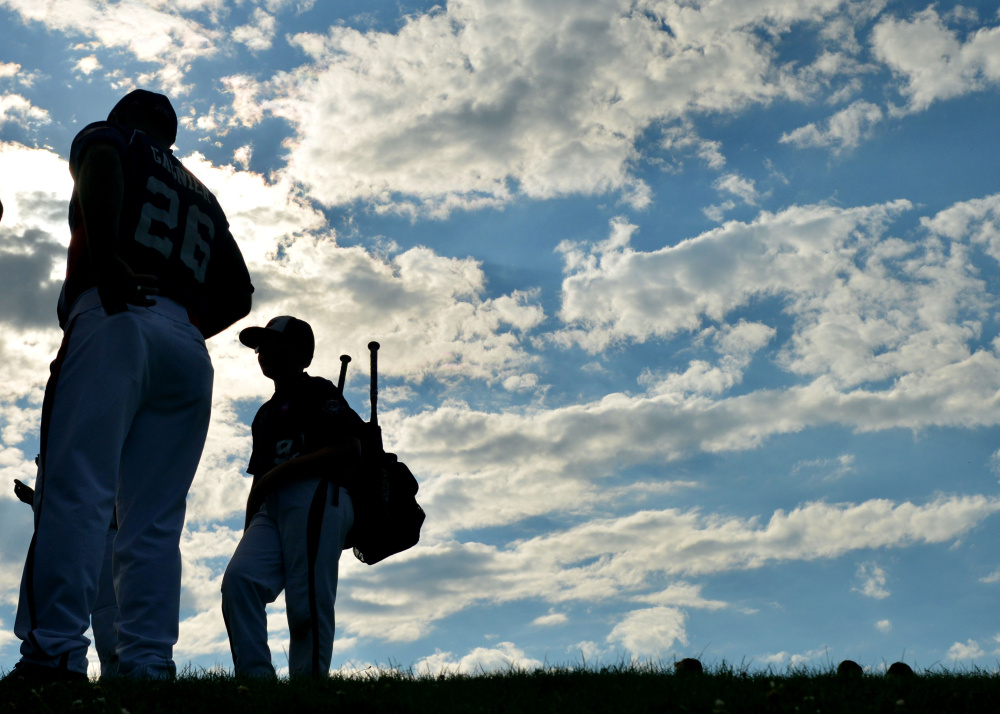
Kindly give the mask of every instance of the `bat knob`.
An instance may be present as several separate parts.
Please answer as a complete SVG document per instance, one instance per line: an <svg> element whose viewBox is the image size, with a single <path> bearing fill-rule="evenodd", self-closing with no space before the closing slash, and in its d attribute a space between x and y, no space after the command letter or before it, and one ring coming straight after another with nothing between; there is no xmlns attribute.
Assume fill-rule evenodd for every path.
<svg viewBox="0 0 1000 714"><path fill-rule="evenodd" d="M379 343L377 341L373 341L368 344L368 349L373 352L378 350L380 347Z"/></svg>
<svg viewBox="0 0 1000 714"><path fill-rule="evenodd" d="M348 355L345 354L340 356L340 361L346 365L346 364L350 362L352 358Z"/></svg>

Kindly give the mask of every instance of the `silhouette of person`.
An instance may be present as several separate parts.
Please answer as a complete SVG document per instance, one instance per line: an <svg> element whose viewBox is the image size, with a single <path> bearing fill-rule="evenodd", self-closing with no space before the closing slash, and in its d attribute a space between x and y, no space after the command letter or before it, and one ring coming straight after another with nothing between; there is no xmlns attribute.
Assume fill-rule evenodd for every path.
<svg viewBox="0 0 1000 714"><path fill-rule="evenodd" d="M362 419L350 408L339 389L328 380L305 373L314 353L314 335L308 323L286 315L270 320L265 327L249 327L240 332L241 343L256 350L262 374L275 382L274 396L259 409L252 424L253 450L247 470L253 477L245 532L226 570L222 584L222 607L237 676L276 677L268 646L265 608L284 590L290 637L288 652L290 676L328 676L332 653L335 624L334 610L339 572L339 559L354 521L353 503L348 489L361 454Z"/></svg>
<svg viewBox="0 0 1000 714"><path fill-rule="evenodd" d="M112 569L118 612L116 619L118 675L169 679L177 672L172 655L178 632L181 563L179 548L186 498L203 449L210 416L213 369L204 341L249 313L253 286L218 200L171 155L177 128L176 114L166 96L139 89L123 97L105 120L86 126L73 141L68 164L75 183L69 214L71 233L66 276L57 310L64 336L47 385L42 409L39 474L34 501L34 531L26 558L14 631L21 642L21 659L5 679L40 683L86 678L88 640L84 635L97 594L109 521L116 510L119 528L113 542Z"/></svg>

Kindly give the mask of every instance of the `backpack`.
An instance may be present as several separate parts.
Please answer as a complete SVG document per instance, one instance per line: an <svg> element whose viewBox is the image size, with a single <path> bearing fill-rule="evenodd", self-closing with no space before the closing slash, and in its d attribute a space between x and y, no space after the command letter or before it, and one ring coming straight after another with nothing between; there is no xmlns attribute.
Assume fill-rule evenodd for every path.
<svg viewBox="0 0 1000 714"><path fill-rule="evenodd" d="M418 483L408 467L398 459L397 454L385 452L377 419L377 341L368 345L371 355L371 418L362 430L362 460L358 476L351 491L355 517L350 539L354 554L361 562L372 565L417 544L425 513L416 501ZM349 356L345 355L340 358L342 362L339 386L342 392Z"/></svg>

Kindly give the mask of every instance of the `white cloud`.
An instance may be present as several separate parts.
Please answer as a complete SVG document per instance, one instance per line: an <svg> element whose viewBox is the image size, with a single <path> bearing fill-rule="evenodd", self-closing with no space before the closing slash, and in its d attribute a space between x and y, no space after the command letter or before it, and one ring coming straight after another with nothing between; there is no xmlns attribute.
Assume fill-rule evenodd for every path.
<svg viewBox="0 0 1000 714"><path fill-rule="evenodd" d="M436 676L444 674L455 674L476 675L496 672L504 673L510 670L529 670L538 669L543 666L543 662L526 656L523 651L510 642L501 642L494 648L479 647L457 660L453 659L452 653L439 651L420 660L414 666L414 670L418 675L429 676Z"/></svg>
<svg viewBox="0 0 1000 714"><path fill-rule="evenodd" d="M862 582L860 587L852 588L852 591L859 592L864 596L880 600L889 597L891 593L886 587L887 583L887 575L884 569L873 562L859 564L857 571L856 576Z"/></svg>
<svg viewBox="0 0 1000 714"><path fill-rule="evenodd" d="M254 52L271 49L276 30L276 20L274 16L269 14L260 7L254 9L252 23L234 28L231 33L232 39L245 45Z"/></svg>
<svg viewBox="0 0 1000 714"><path fill-rule="evenodd" d="M980 582L987 584L991 584L995 583L1000 582L1000 568L987 575L979 579L979 583Z"/></svg>
<svg viewBox="0 0 1000 714"><path fill-rule="evenodd" d="M248 168L253 154L253 146L248 144L240 147L235 150L233 156L234 162L240 165L245 172Z"/></svg>
<svg viewBox="0 0 1000 714"><path fill-rule="evenodd" d="M876 57L890 66L903 82L901 91L908 100L907 110L916 111L925 109L936 101L950 99L995 85L1000 79L1000 27L982 27L963 40L958 31L949 28L934 6L930 6L907 20L888 18L878 22L873 31L873 49Z"/></svg>
<svg viewBox="0 0 1000 714"><path fill-rule="evenodd" d="M643 511L623 517L591 519L581 525L499 547L473 542L458 543L428 533L419 545L381 569L367 569L347 559L341 561L341 589L338 595L338 612L344 636L408 642L429 634L439 620L469 608L520 601L550 603L556 612L566 612L562 603L612 603L625 599L648 606L620 622L609 642L622 644L638 656L682 640L688 609L721 610L729 604L703 596L703 585L677 580L664 589L662 580L769 567L788 561L836 558L850 552L950 541L962 535L1000 508L1000 501L977 497L955 497L921 505L873 501L857 504L806 503L790 512L776 511L764 523L758 518L742 519L689 511ZM438 517L436 507L429 503L428 512ZM647 629L651 639L641 639ZM448 654L441 661L454 662Z"/></svg>
<svg viewBox="0 0 1000 714"><path fill-rule="evenodd" d="M218 52L223 35L219 30L209 28L196 21L183 17L182 12L219 8L222 3L184 2L172 7L156 3L134 2L109 4L95 0L56 0L40 4L32 0L6 0L6 5L20 16L25 23L38 22L50 30L72 34L78 33L95 41L102 47L128 50L137 60L157 66L152 72L137 77L138 84L156 84L172 95L184 94L188 90L183 81L190 63L196 59L208 57Z"/></svg>
<svg viewBox="0 0 1000 714"><path fill-rule="evenodd" d="M793 476L804 472L825 480L836 480L848 474L855 472L855 456L851 454L843 454L835 458L804 460L794 464L791 471Z"/></svg>
<svg viewBox="0 0 1000 714"><path fill-rule="evenodd" d="M1000 262L1000 193L981 198L960 202L939 212L932 217L921 217L921 225L933 234L958 242L967 240L972 244L980 247L995 261Z"/></svg>
<svg viewBox="0 0 1000 714"><path fill-rule="evenodd" d="M892 629L892 625L890 620L886 619L876 622L875 627L878 631L885 634L889 633Z"/></svg>
<svg viewBox="0 0 1000 714"><path fill-rule="evenodd" d="M619 645L634 657L662 658L673 650L675 643L687 645L688 640L685 628L686 624L686 614L677 608L667 607L655 607L631 612L615 626L607 638L608 643Z"/></svg>
<svg viewBox="0 0 1000 714"><path fill-rule="evenodd" d="M74 68L75 69L83 74L88 75L101 68L102 66L95 55L90 55L80 59L77 63Z"/></svg>
<svg viewBox="0 0 1000 714"><path fill-rule="evenodd" d="M8 122L17 124L24 127L28 127L32 125L47 124L51 122L48 111L34 105L22 96L17 94L7 94L0 96L0 126Z"/></svg>
<svg viewBox="0 0 1000 714"><path fill-rule="evenodd" d="M537 617L532 621L532 625L545 627L566 624L569 620L568 616L564 613L550 611L549 614Z"/></svg>
<svg viewBox="0 0 1000 714"><path fill-rule="evenodd" d="M792 144L798 147L813 147L832 148L836 153L857 147L860 142L871 137L874 126L883 119L883 112L878 106L863 100L858 100L846 108L829 117L822 126L812 123L782 135L779 142Z"/></svg>
<svg viewBox="0 0 1000 714"><path fill-rule="evenodd" d="M761 391L745 397L746 404L768 402L787 419L808 401L859 415L847 403L894 398L935 399L959 423L995 423L998 415L992 405L960 387L959 373L979 384L979 394L995 391L997 359L995 352L977 346L985 319L996 299L978 275L976 250L991 245L978 232L944 243L932 233L908 242L885 236L889 220L911 206L904 201L878 206L846 209L823 206L792 207L777 214L762 213L753 223L733 222L677 245L650 252L637 252L628 245L635 227L621 221L613 222L610 239L591 247L565 243L560 246L566 267L560 316L568 326L554 335L557 340L596 352L626 340L664 339L724 322L731 311L758 300L781 297L784 312L795 320L793 332L774 357L786 371L812 383L767 395ZM645 381L654 395L675 391L679 400L689 392L720 393L732 383L723 366L694 359L684 377L667 376L660 387ZM904 425L894 417L883 424ZM895 380L883 390L873 386ZM928 225L945 224L937 218Z"/></svg>
<svg viewBox="0 0 1000 714"><path fill-rule="evenodd" d="M947 656L955 660L967 660L980 658L988 655L980 646L976 640L968 639L966 643L955 642L948 650Z"/></svg>
<svg viewBox="0 0 1000 714"><path fill-rule="evenodd" d="M632 174L636 140L652 124L681 120L688 112L727 112L777 97L800 95L806 83L776 65L765 34L776 38L798 20L818 21L841 4L826 0L799 3L794 9L777 2L697 7L648 2L633 11L608 0L573 2L571 13L557 4L494 5L483 0L464 0L422 15L414 15L394 34L334 26L325 34L300 32L290 41L313 59L310 64L261 84L248 76L228 79L237 101L236 117L253 124L267 112L290 120L299 134L290 144L290 169L326 206L364 199L382 210L443 216L452 210L502 206L519 194L538 200L573 194L616 193L638 208L652 200L647 186ZM698 140L696 151L712 168L724 163L718 142Z"/></svg>
<svg viewBox="0 0 1000 714"><path fill-rule="evenodd" d="M714 182L713 187L718 191L728 193L738 197L746 204L755 205L760 197L758 192L755 187L755 182L751 179L747 179L734 173L730 173L721 177Z"/></svg>
<svg viewBox="0 0 1000 714"><path fill-rule="evenodd" d="M775 665L786 665L790 669L800 668L807 665L818 657L828 656L828 650L824 649L811 650L805 653L801 653L791 654L785 650L777 653L758 656L753 659L769 667Z"/></svg>

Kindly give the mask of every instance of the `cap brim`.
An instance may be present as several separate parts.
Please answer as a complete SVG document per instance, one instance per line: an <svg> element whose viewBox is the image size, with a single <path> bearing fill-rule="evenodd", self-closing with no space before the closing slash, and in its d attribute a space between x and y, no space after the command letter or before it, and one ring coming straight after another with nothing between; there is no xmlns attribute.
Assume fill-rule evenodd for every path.
<svg viewBox="0 0 1000 714"><path fill-rule="evenodd" d="M263 327L256 326L243 329L239 334L239 339L242 344L248 347L255 349L265 342L273 341L275 334L273 330L269 330Z"/></svg>

